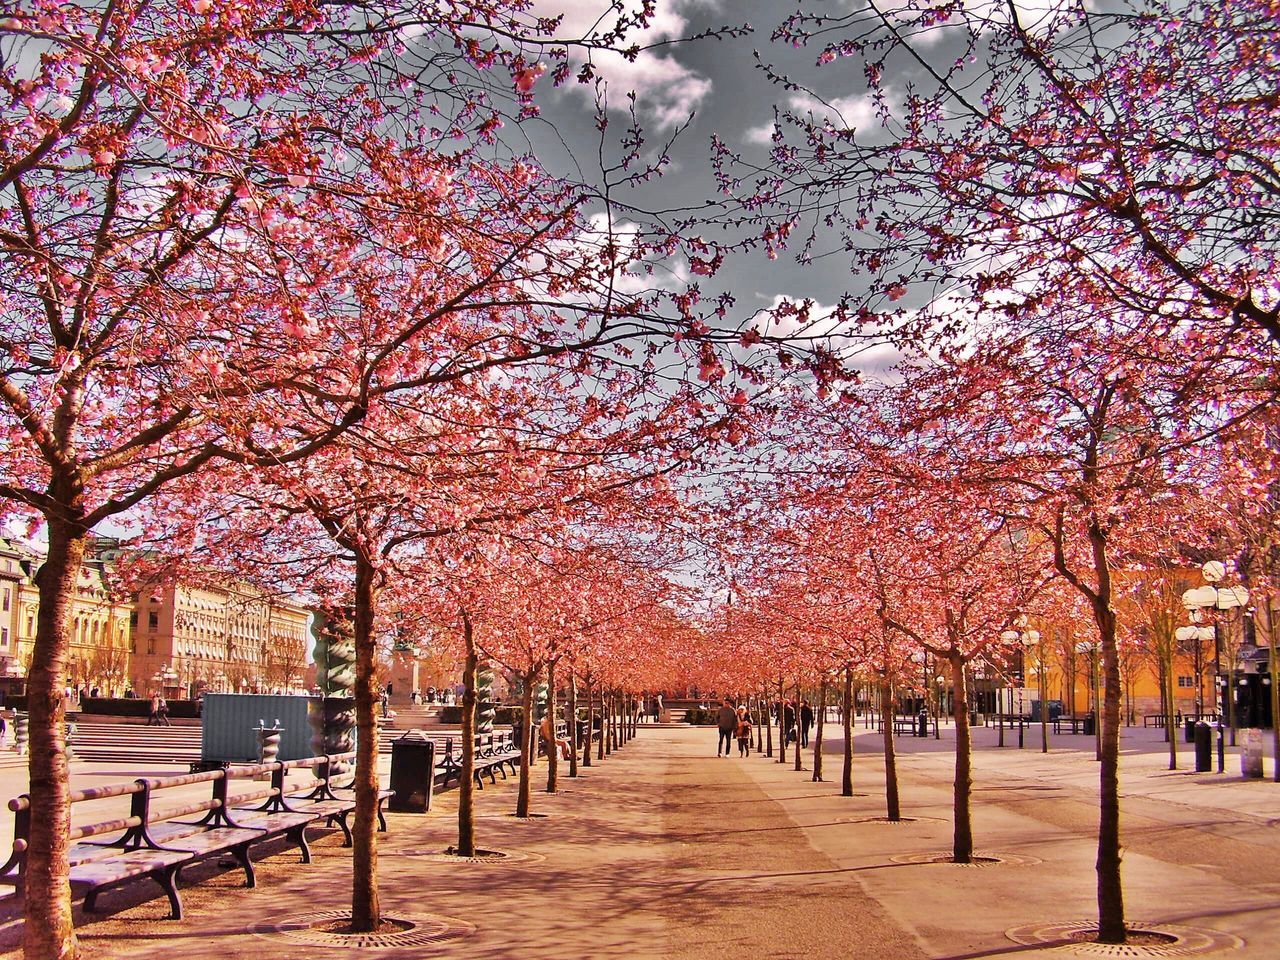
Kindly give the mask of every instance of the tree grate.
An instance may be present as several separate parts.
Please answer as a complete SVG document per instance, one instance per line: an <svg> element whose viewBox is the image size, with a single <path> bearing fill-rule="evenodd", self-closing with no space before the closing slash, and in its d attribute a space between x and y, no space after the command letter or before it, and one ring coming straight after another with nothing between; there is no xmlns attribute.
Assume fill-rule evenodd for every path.
<svg viewBox="0 0 1280 960"><path fill-rule="evenodd" d="M1145 959L1192 957L1243 949L1244 941L1235 935L1212 929L1188 927L1174 924L1130 921L1127 926L1131 933L1143 933L1165 938L1164 942L1114 944L1097 943L1086 938L1097 931L1097 919L1064 922L1027 924L1006 931L1006 937L1021 945L1041 945L1055 951L1084 957Z"/></svg>
<svg viewBox="0 0 1280 960"><path fill-rule="evenodd" d="M452 852L453 848L441 849L408 849L385 853L382 855L410 857L428 862L454 864L476 864L499 865L540 862L546 859L543 855L530 852L509 850L477 849L476 856L463 857Z"/></svg>
<svg viewBox="0 0 1280 960"><path fill-rule="evenodd" d="M1037 864L1043 862L1037 858L1021 855L985 853L975 853L969 863L956 863L951 852L931 852L933 853L911 854L890 857L891 862L902 864L947 864L955 866L973 868L1000 865L1019 866Z"/></svg>
<svg viewBox="0 0 1280 960"><path fill-rule="evenodd" d="M339 947L350 949L392 950L441 945L475 934L476 926L464 920L434 915L386 916L383 921L398 925L401 929L371 933L346 933L330 931L322 928L350 917L350 910L331 910L295 915L270 924L260 924L252 929L255 934L271 939L312 946Z"/></svg>

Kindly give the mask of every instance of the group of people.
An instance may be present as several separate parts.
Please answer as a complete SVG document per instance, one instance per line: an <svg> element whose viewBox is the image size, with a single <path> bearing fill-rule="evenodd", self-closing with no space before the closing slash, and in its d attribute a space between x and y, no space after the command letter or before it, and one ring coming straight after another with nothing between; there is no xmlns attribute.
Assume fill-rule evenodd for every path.
<svg viewBox="0 0 1280 960"><path fill-rule="evenodd" d="M787 746L798 738L802 747L808 747L810 734L815 722L815 715L812 707L807 700L793 700L782 701L782 727L785 732ZM773 716L777 717L776 707Z"/></svg>
<svg viewBox="0 0 1280 960"><path fill-rule="evenodd" d="M717 756L729 756L734 739L736 739L739 757L749 756L751 747L752 723L750 713L745 703L736 706L732 698L725 697L718 712L717 722L719 733L719 742L717 748Z"/></svg>
<svg viewBox="0 0 1280 960"><path fill-rule="evenodd" d="M425 691L411 690L410 697L411 702L415 705L421 704L438 703L449 705L461 703L465 688L460 682L452 688L443 686L439 688L430 685Z"/></svg>
<svg viewBox="0 0 1280 960"><path fill-rule="evenodd" d="M157 725L170 726L169 715L169 708L166 700L162 694L154 692L150 699L150 705L148 719L148 725Z"/></svg>
<svg viewBox="0 0 1280 960"><path fill-rule="evenodd" d="M735 704L733 698L725 697L718 712L717 723L719 738L716 756L728 756L735 738L737 742L739 756L749 756L751 748L752 722L750 712L746 704ZM782 702L773 708L773 717L777 718L780 710L787 745L798 739L802 747L808 747L810 736L815 720L814 710L808 700L792 700Z"/></svg>

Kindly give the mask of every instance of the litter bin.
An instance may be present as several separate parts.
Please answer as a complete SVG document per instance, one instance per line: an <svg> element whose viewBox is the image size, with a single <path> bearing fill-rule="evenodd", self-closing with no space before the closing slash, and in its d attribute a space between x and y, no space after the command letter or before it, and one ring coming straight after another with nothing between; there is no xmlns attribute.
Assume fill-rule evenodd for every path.
<svg viewBox="0 0 1280 960"><path fill-rule="evenodd" d="M1212 754L1213 750L1212 737L1212 729L1208 723L1201 721L1195 724L1195 772L1212 772Z"/></svg>
<svg viewBox="0 0 1280 960"><path fill-rule="evenodd" d="M1184 721L1184 730L1185 742L1190 744L1195 742L1196 719L1191 716L1187 716Z"/></svg>
<svg viewBox="0 0 1280 960"><path fill-rule="evenodd" d="M1083 735L1088 736L1093 736L1096 732L1096 714L1090 713L1084 717L1082 725Z"/></svg>
<svg viewBox="0 0 1280 960"><path fill-rule="evenodd" d="M928 736L929 713L925 710L921 710L918 715L917 720L917 737L924 738Z"/></svg>
<svg viewBox="0 0 1280 960"><path fill-rule="evenodd" d="M411 730L392 742L390 786L392 794L388 801L388 808L393 811L424 813L429 811L432 796L435 762L435 743L419 731Z"/></svg>

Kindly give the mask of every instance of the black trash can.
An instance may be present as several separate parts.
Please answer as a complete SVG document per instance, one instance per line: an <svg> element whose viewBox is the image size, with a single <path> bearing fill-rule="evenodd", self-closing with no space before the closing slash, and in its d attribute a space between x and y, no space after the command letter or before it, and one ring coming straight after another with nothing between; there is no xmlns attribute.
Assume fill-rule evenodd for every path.
<svg viewBox="0 0 1280 960"><path fill-rule="evenodd" d="M393 794L388 800L388 807L391 811L424 813L430 810L435 768L435 743L418 731L410 731L392 742L391 776L390 785Z"/></svg>
<svg viewBox="0 0 1280 960"><path fill-rule="evenodd" d="M1096 729L1096 714L1090 713L1084 717L1082 728L1084 735L1089 736L1095 735Z"/></svg>
<svg viewBox="0 0 1280 960"><path fill-rule="evenodd" d="M923 738L928 736L929 715L927 711L921 710L918 715L917 720L917 737Z"/></svg>
<svg viewBox="0 0 1280 960"><path fill-rule="evenodd" d="M1196 721L1194 717L1189 716L1184 719L1184 730L1185 742L1190 744L1195 742L1195 737Z"/></svg>
<svg viewBox="0 0 1280 960"><path fill-rule="evenodd" d="M1195 772L1212 772L1212 756L1213 752L1212 729L1208 723L1201 721L1195 724Z"/></svg>

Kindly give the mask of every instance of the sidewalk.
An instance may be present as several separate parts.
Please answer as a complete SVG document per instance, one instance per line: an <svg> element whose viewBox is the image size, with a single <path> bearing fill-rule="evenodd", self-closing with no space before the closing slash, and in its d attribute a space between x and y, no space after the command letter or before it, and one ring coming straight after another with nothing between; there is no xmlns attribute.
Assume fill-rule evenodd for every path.
<svg viewBox="0 0 1280 960"><path fill-rule="evenodd" d="M428 857L454 841L456 790L440 795L430 815L393 814L379 853L383 913L428 922L431 916L454 918L476 928L465 940L388 948L345 948L359 956L505 958L731 960L837 960L934 960L984 957L1045 958L1045 949L1018 948L1004 933L1013 926L1093 917L1097 769L1090 741L1043 756L1038 751L981 747L975 754L974 823L978 849L1025 860L980 867L896 862L894 858L949 850L951 756L948 743L899 738L903 812L916 821L893 825L870 820L885 813L878 733L858 731L854 798L839 797L839 731L828 728L825 784L813 784L805 773L763 758L716 758L714 729L642 729L637 739L553 796L535 791L533 809L546 818L514 820L514 778L478 793L479 845L529 857L496 863L438 863ZM1280 837L1274 817L1280 784L1206 781L1208 775L1164 774L1158 745L1135 740L1124 762L1125 875L1130 918L1220 929L1244 937L1246 960L1280 957ZM86 954L106 958L143 958L161 948L190 960L231 954L261 960L302 960L317 952L268 929L289 917L349 905L351 861L335 835L318 842L309 868L287 852L261 862L257 889L242 889L239 871L208 866L184 887L187 920L166 922L167 905L144 883L102 897L105 913L80 921ZM1075 949L1051 951L1053 957L1099 956ZM17 925L0 928L11 952ZM545 784L545 765L537 766L534 785Z"/></svg>

